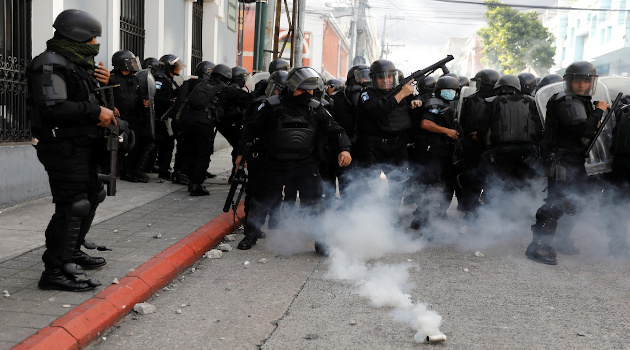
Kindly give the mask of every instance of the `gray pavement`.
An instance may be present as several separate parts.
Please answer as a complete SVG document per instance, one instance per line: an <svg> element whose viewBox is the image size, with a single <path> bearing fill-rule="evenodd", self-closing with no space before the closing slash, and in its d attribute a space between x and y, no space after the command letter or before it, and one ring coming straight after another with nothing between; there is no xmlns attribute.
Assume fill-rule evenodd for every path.
<svg viewBox="0 0 630 350"><path fill-rule="evenodd" d="M44 240L44 230L54 210L50 197L3 209L0 213L0 236L4 242L0 246L0 291L8 291L9 297L0 297L0 349L8 349L36 332L105 288L116 278L120 279L132 270L153 257L164 249L177 242L222 213L223 203L229 187L227 180L231 166L230 147L218 151L213 156L209 171L220 176L206 180L206 185L211 192L210 196L190 197L185 186L159 181L154 173L151 182L145 184L118 181L118 192L116 196L107 198L99 207L89 238L114 249L110 252L87 251L93 255L106 257L108 265L89 274L103 282L103 286L89 292L77 293L54 291L42 291L37 288L37 282L43 270L42 256ZM159 233L162 238L153 238Z"/></svg>
<svg viewBox="0 0 630 350"><path fill-rule="evenodd" d="M595 217L589 217L586 223L573 231L581 254L573 256L559 256L559 266L549 266L526 260L524 251L531 238L528 227L493 242L479 238L472 227L465 233L455 234L457 243L441 242L439 238L414 253L392 253L366 261L366 267L410 265L408 279L403 288L413 302L424 303L443 317L441 329L448 337L443 344L420 344L414 341L414 331L409 324L394 321L391 307L374 307L359 291L360 279L341 280L329 277L337 258L319 258L312 250L312 241L304 239L298 253L286 256L278 254L273 239L277 231L267 230L268 236L251 250L226 252L220 260L202 259L161 292L147 301L157 307L157 313L145 315L130 314L122 324L101 337L87 348L96 350L155 349L397 349L441 348L446 349L630 349L629 260L607 257L607 238L594 241L588 238L601 233ZM452 205L449 214L454 222L461 218ZM396 244L401 250L406 238L397 235Z"/></svg>

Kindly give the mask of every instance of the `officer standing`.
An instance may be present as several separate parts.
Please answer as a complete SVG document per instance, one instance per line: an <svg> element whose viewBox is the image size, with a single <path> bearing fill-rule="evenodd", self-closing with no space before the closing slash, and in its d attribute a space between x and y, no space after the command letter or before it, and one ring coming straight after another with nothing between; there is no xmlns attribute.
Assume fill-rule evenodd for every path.
<svg viewBox="0 0 630 350"><path fill-rule="evenodd" d="M579 252L569 236L570 229L558 233L554 240L558 220L565 214L572 216L586 208L585 197L592 185L584 166L585 140L593 139L603 112L610 106L604 101L597 101L594 107L591 99L594 94L598 77L595 66L585 61L577 61L568 66L564 74L565 91L554 95L548 102L545 123L545 129L541 149L543 159L547 161L548 195L544 204L536 211L536 222L532 227L533 239L527 248L525 254L528 258L537 262L553 265L557 264L556 251L566 254L575 254Z"/></svg>
<svg viewBox="0 0 630 350"><path fill-rule="evenodd" d="M524 72L526 73L520 73L518 76L518 80L519 78L521 88L520 90L522 94L527 95L534 95L534 92L538 83L536 76L530 73Z"/></svg>
<svg viewBox="0 0 630 350"><path fill-rule="evenodd" d="M295 187L300 193L300 205L311 209L322 197L322 184L315 157L319 138L326 134L332 139L338 139L340 152L338 158L339 166L347 166L351 161L349 139L343 130L317 100L313 99L313 90L323 89L323 81L315 70L309 67L298 67L288 73L286 82L287 86L285 94L282 98L274 97L267 99L251 122L247 124L244 129L237 165L240 163L244 145L260 138L265 149L264 167L256 182L249 185L248 190L252 196L248 218L245 228L245 237L238 245L239 249L246 250L255 245L269 208L273 208L284 185ZM316 242L316 250L321 254L326 254L325 247Z"/></svg>
<svg viewBox="0 0 630 350"><path fill-rule="evenodd" d="M401 220L398 214L399 205L403 196L403 191L401 183L406 177L406 165L408 159L407 144L407 130L412 126L409 114L410 104L407 97L413 93L415 87L411 85L413 80L406 84L395 96L388 96L389 92L398 86L398 71L391 61L381 59L372 63L369 70L371 86L361 93L361 97L358 107L359 117L357 121L358 125L357 156L360 162L359 166L369 169L372 179L378 179L382 170L388 178L390 203L386 204L394 210L393 225L401 226Z"/></svg>
<svg viewBox="0 0 630 350"><path fill-rule="evenodd" d="M144 111L149 102L145 96L141 96L139 79L133 73L140 70L139 59L130 51L124 50L113 53L112 60L113 69L111 73L109 84L115 86L113 93L116 108L120 114L120 118L128 122L130 129L136 134L135 143L135 147L126 154L123 160L121 179L132 182L140 182L147 183L149 178L142 168L142 162L139 161L140 151L145 149L150 140L142 136L143 130L147 127Z"/></svg>
<svg viewBox="0 0 630 350"><path fill-rule="evenodd" d="M172 128L172 117L175 115L174 106L179 86L174 80L174 76L179 75L181 71L185 66L182 61L178 56L172 54L168 54L161 57L159 61L159 67L154 74L157 88L156 94L154 99L155 103L156 121L155 126L156 142L158 146L157 159L158 177L165 180L171 180L171 175L170 166L173 156L175 140L175 135Z"/></svg>
<svg viewBox="0 0 630 350"><path fill-rule="evenodd" d="M630 109L620 107L614 110L616 122L613 132L611 152L614 156L612 163L612 172L605 175L605 180L606 186L603 193L600 211L605 212L609 219L607 227L607 234L610 240L609 245L609 254L614 257L619 258L629 258L629 248L627 242L627 233L629 221L628 212L628 198L630 198ZM621 103L626 107L630 102L630 96L626 95L621 99Z"/></svg>
<svg viewBox="0 0 630 350"><path fill-rule="evenodd" d="M463 171L457 178L458 185L461 189L458 199L458 205L459 209L465 212L467 216L474 216L479 206L479 201L483 184L479 167L480 156L486 149L486 142L480 130L487 130L489 127L489 121L485 119L487 115L484 111L484 107L485 99L495 95L494 89L496 83L500 77L499 73L490 69L483 69L475 74L472 80L475 82L477 91L473 94L463 99L459 121L463 131L462 147Z"/></svg>
<svg viewBox="0 0 630 350"><path fill-rule="evenodd" d="M521 93L521 81L517 76L507 74L500 77L495 86L496 96L487 98L485 110L488 116L484 118L489 121L489 131L490 149L482 154L481 161L484 172L484 191L488 193L486 197L488 202L492 197L492 192L499 180L503 183L502 190L515 191L526 187L526 181L535 177L538 167L539 142L542 137L543 127L536 105L531 95ZM532 91L535 78L533 82L529 81ZM485 132L481 129L481 134L485 137Z"/></svg>
<svg viewBox="0 0 630 350"><path fill-rule="evenodd" d="M53 25L56 30L54 36L47 43L47 50L33 59L28 69L29 102L32 132L37 142L35 146L38 158L48 173L55 211L45 231L46 249L42 257L45 267L38 284L39 289L74 291L84 291L92 289L101 284L95 279L79 279L85 269L92 269L106 265L105 258L87 256L80 248L92 223L96 209L107 195L102 183L98 178L95 155L99 147L103 147L103 128L112 123L117 124L113 111L99 105L95 89L99 84L108 85L110 73L101 63L95 67L94 58L99 52L99 45L95 37L101 36L101 24L92 14L78 10L65 10L57 16Z"/></svg>
<svg viewBox="0 0 630 350"><path fill-rule="evenodd" d="M419 229L426 227L430 216L430 208L433 204L437 209L436 217L447 218L446 211L452 199L456 173L453 161L453 155L455 148L453 141L459 139L460 131L455 121L455 110L450 106L459 89L459 80L453 76L443 75L437 80L434 94L429 98L423 101L421 108L414 109L411 133L413 146L410 152L410 156L414 189L412 199L419 206L414 212L410 228ZM434 202L434 197L426 190L437 191L438 202Z"/></svg>

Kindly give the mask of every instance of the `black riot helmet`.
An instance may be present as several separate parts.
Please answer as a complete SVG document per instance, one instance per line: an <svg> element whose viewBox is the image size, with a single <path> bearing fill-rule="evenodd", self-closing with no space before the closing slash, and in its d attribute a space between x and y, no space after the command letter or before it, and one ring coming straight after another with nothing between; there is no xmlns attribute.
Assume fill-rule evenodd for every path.
<svg viewBox="0 0 630 350"><path fill-rule="evenodd" d="M532 95L535 88L536 88L537 82L536 76L530 73L525 72L519 74L518 77L520 81L521 88L521 92L525 94Z"/></svg>
<svg viewBox="0 0 630 350"><path fill-rule="evenodd" d="M159 63L160 67L166 72L171 73L174 75L179 75L179 70L184 69L186 66L178 56L172 54L168 54L163 56L159 59Z"/></svg>
<svg viewBox="0 0 630 350"><path fill-rule="evenodd" d="M210 72L210 77L214 77L219 79L227 84L231 81L232 77L232 69L228 66L224 64L218 64L213 68L211 74Z"/></svg>
<svg viewBox="0 0 630 350"><path fill-rule="evenodd" d="M333 92L336 92L341 90L342 88L343 90L343 84L341 80L339 79L330 79L326 82L326 86L333 89Z"/></svg>
<svg viewBox="0 0 630 350"><path fill-rule="evenodd" d="M146 69L149 68L153 71L151 72L155 71L155 69L159 68L159 62L157 58L151 57L147 57L149 58L144 59L142 63L142 69Z"/></svg>
<svg viewBox="0 0 630 350"><path fill-rule="evenodd" d="M237 84L240 88L244 87L250 75L250 73L244 67L240 66L236 66L231 69L232 76L230 80L231 82Z"/></svg>
<svg viewBox="0 0 630 350"><path fill-rule="evenodd" d="M269 65L268 71L270 74L276 71L281 70L288 71L289 69L289 63L285 60L281 58L277 58L277 59L272 60Z"/></svg>
<svg viewBox="0 0 630 350"><path fill-rule="evenodd" d="M476 73L476 74L471 80L475 82L476 84L477 91L489 91L493 89L497 81L500 77L500 75L497 71L490 69L483 69Z"/></svg>
<svg viewBox="0 0 630 350"><path fill-rule="evenodd" d="M265 92L266 96L270 97L277 94L281 94L284 89L286 88L286 84L288 72L283 70L278 70L271 74L268 80L267 85Z"/></svg>
<svg viewBox="0 0 630 350"><path fill-rule="evenodd" d="M356 84L366 87L371 85L370 67L366 65L362 64L352 67L355 68L354 73L354 78L356 82Z"/></svg>
<svg viewBox="0 0 630 350"><path fill-rule="evenodd" d="M443 75L437 79L435 86L435 94L436 96L446 100L451 101L455 98L456 95L459 90L459 79L449 75Z"/></svg>
<svg viewBox="0 0 630 350"><path fill-rule="evenodd" d="M500 77L495 84L494 88L497 94L515 94L521 91L521 86L520 81L518 77L510 74L507 74Z"/></svg>
<svg viewBox="0 0 630 350"><path fill-rule="evenodd" d="M435 90L436 83L437 81L435 77L431 76L426 76L423 80L419 86L419 93L424 94L429 93Z"/></svg>
<svg viewBox="0 0 630 350"><path fill-rule="evenodd" d="M563 77L557 74L548 74L539 81L537 86L536 87L536 91L538 91L545 86L558 82L562 81Z"/></svg>
<svg viewBox="0 0 630 350"><path fill-rule="evenodd" d="M76 42L83 43L91 40L95 37L100 37L102 29L100 21L90 13L83 11L74 9L70 9L62 12L57 16L53 24L53 26L60 35Z"/></svg>
<svg viewBox="0 0 630 350"><path fill-rule="evenodd" d="M299 89L310 90L323 90L324 86L324 83L321 77L313 68L309 67L298 67L292 69L289 71L286 79L286 83L288 90L292 92L299 88Z"/></svg>
<svg viewBox="0 0 630 350"><path fill-rule="evenodd" d="M398 85L398 71L395 66L391 61L383 59L379 59L372 63L370 67L369 74L371 81L371 85L374 89L386 91L392 89Z"/></svg>
<svg viewBox="0 0 630 350"><path fill-rule="evenodd" d="M347 74L346 83L347 86L352 86L358 84L358 82L355 77L355 71L362 69L368 70L368 76L369 74L369 67L366 65L356 65L352 67L351 67Z"/></svg>
<svg viewBox="0 0 630 350"><path fill-rule="evenodd" d="M464 76L458 76L459 80L460 88L463 88L465 86L469 86L470 84L470 79L468 77Z"/></svg>
<svg viewBox="0 0 630 350"><path fill-rule="evenodd" d="M565 72L564 78L565 86L565 92L570 95L593 96L595 93L598 77L595 66L589 62L585 61L577 61L568 66Z"/></svg>
<svg viewBox="0 0 630 350"><path fill-rule="evenodd" d="M202 61L196 66L195 71L195 75L200 79L202 79L206 73L211 73L213 69L216 65L212 62L208 61Z"/></svg>
<svg viewBox="0 0 630 350"><path fill-rule="evenodd" d="M140 63L138 59L131 51L125 50L115 52L112 56L112 63L114 71L125 71L136 72L140 70Z"/></svg>

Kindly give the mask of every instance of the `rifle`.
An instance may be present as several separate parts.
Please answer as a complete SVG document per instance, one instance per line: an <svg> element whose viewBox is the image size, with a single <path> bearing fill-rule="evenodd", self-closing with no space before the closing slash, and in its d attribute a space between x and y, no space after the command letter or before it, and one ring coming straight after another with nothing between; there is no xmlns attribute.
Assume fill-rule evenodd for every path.
<svg viewBox="0 0 630 350"><path fill-rule="evenodd" d="M615 99L613 103L605 112L602 119L601 124L597 131L595 135L590 142L588 146L584 155L585 158L588 158L590 152L596 143L604 128L606 124L610 119L621 100L623 93L620 92Z"/></svg>
<svg viewBox="0 0 630 350"><path fill-rule="evenodd" d="M386 95L386 99L390 99L396 95L402 88L406 84L413 79L417 81L434 72L438 69L442 70L444 74L448 74L449 72L445 65L455 58L451 55L447 55L445 58L425 68L417 71L413 73L400 82L398 86L393 89Z"/></svg>
<svg viewBox="0 0 630 350"><path fill-rule="evenodd" d="M245 165L249 152L252 143L248 142L245 146L240 162L236 170L223 208L223 212L228 212L231 206L234 213L236 214L236 208L241 199L242 195L245 190L247 183L247 175L245 171ZM241 186L236 202L234 198L237 188L240 184Z"/></svg>
<svg viewBox="0 0 630 350"><path fill-rule="evenodd" d="M118 153L120 138L120 130L119 126L111 122L107 128L106 126L104 135L107 140L107 149L110 153L110 171L109 175L103 174L99 174L99 179L107 184L107 196L116 196L116 185ZM98 91L105 90L105 96L103 97L107 108L111 109L113 112L115 109L115 105L114 101L113 88L121 86L118 84L116 85L106 86L94 89Z"/></svg>

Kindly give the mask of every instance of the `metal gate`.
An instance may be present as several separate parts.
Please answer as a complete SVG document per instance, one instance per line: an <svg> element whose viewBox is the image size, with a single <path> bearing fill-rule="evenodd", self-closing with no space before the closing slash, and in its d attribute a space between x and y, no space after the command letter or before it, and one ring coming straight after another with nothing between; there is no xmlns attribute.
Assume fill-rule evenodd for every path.
<svg viewBox="0 0 630 350"><path fill-rule="evenodd" d="M132 52L142 61L144 58L145 34L144 22L145 10L145 0L121 0L120 34L120 50L128 50Z"/></svg>
<svg viewBox="0 0 630 350"><path fill-rule="evenodd" d="M198 1L193 3L192 30L192 41L191 64L191 74L193 74L196 67L203 59L202 44L203 12L203 1Z"/></svg>
<svg viewBox="0 0 630 350"><path fill-rule="evenodd" d="M27 115L26 100L26 66L31 62L31 0L0 0L0 143L28 141L31 137Z"/></svg>

